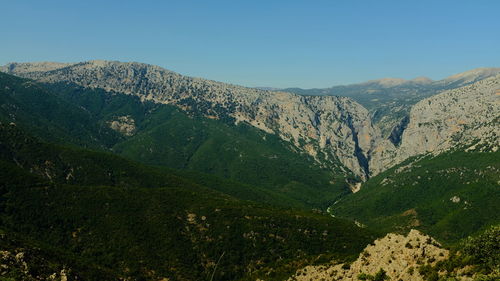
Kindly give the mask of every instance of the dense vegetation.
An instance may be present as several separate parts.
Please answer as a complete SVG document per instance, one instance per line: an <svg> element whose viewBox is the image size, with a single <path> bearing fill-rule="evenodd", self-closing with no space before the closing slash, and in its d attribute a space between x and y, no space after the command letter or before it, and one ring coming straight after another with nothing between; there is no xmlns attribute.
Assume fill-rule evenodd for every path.
<svg viewBox="0 0 500 281"><path fill-rule="evenodd" d="M348 190L343 175L338 174L336 179L329 169L320 167L309 155L296 153L276 136L267 134L248 125L229 126L214 120L191 119L175 110L165 108L160 114L169 115L162 117L165 121L160 125L115 146L114 151L129 158L138 160L145 163L182 169L193 170L216 175L275 191L311 206L324 208L336 198ZM330 183L334 179L335 184Z"/></svg>
<svg viewBox="0 0 500 281"><path fill-rule="evenodd" d="M375 236L372 230L404 232L410 228L417 228L451 245L500 222L499 152L489 153L456 151L436 156L413 158L369 180L358 193L348 195L347 182L353 179L351 175L319 164L309 156L296 151L291 144L246 124L235 125L231 120L213 120L186 113L174 107L141 101L138 97L63 84L40 85L31 81L0 73L0 247L4 250L25 253L27 262L37 264L28 273L17 270L15 263L4 276L13 280L45 275L71 267L71 274L83 280L114 280L127 277L134 281L167 278L172 280L254 280L259 277L282 279L306 264L354 258ZM466 241L449 260L433 267L423 265L420 269L429 280L438 280L444 268L450 271L472 264L476 273L487 277L498 271L498 227ZM335 202L330 209L336 216L357 220L369 228L360 228L351 223L311 209L328 207ZM126 116L131 135L110 129L110 122L119 121ZM384 280L386 276L382 270L375 275L363 275L364 280Z"/></svg>
<svg viewBox="0 0 500 281"><path fill-rule="evenodd" d="M386 274L386 273L382 268L374 275L363 273L360 274L356 277L360 280L369 280L378 281L382 281L390 279Z"/></svg>
<svg viewBox="0 0 500 281"><path fill-rule="evenodd" d="M405 231L411 228L417 228L445 242L453 243L474 233L489 225L500 223L500 207L499 203L500 193L498 186L500 174L500 152L490 153L456 151L443 154L436 157L431 156L411 159L371 179L364 184L361 191L343 199L332 207L331 211L337 216L346 217L357 220L366 225L376 227L386 231Z"/></svg>
<svg viewBox="0 0 500 281"><path fill-rule="evenodd" d="M96 148L100 148L109 146L121 139L121 136L106 126L103 126L85 110L60 98L54 93L38 84L30 80L20 78L0 72L0 118L7 122L12 122L22 126L27 131L47 141L69 144L70 143L81 146Z"/></svg>
<svg viewBox="0 0 500 281"><path fill-rule="evenodd" d="M76 260L68 259L69 267L85 280L112 280L118 277L130 277L137 280L166 277L176 280L204 280L215 271L215 266L220 258L215 275L217 280L234 280L261 274L272 276L285 276L304 263L313 261L321 257L345 259L356 255L374 236L368 231L360 229L348 222L332 218L324 214L278 209L234 198L162 170L158 170L104 153L84 151L44 144L29 137L12 125L1 125L0 195L1 226L8 234L26 236L44 251L56 250Z"/></svg>
<svg viewBox="0 0 500 281"><path fill-rule="evenodd" d="M110 153L97 152L76 148L44 143L29 136L15 126L0 123L0 159L13 162L34 174L48 178L57 183L93 185L103 185L129 187L156 187L173 183L178 184L182 181L206 186L244 200L250 200L287 207L303 207L300 203L282 195L265 189L241 184L237 182L195 172L181 171L175 171L167 168L146 166L117 156Z"/></svg>
<svg viewBox="0 0 500 281"><path fill-rule="evenodd" d="M186 115L173 107L142 102L134 97L53 84L50 89L27 80L0 74L0 90L3 98L0 119L0 227L10 242L2 246L5 250L24 253L28 260L37 260L41 266L19 271L14 265L5 277L23 279L69 268L72 275L87 280L112 280L129 277L136 281L167 277L171 280L210 280L233 280L265 276L275 278L286 276L305 263L352 258L374 237L369 230L361 230L350 222L332 218L326 214L309 212L302 208L323 206L347 190L342 176L333 185L330 171L291 149L290 144L245 125L234 126L224 122ZM129 116L135 120L135 136L126 136L109 129L109 122L121 116ZM145 145L160 150L147 156L138 152ZM156 166L150 166L120 157L118 153Z"/></svg>
<svg viewBox="0 0 500 281"><path fill-rule="evenodd" d="M61 280L65 277L69 280L86 280L83 278L89 274L86 274L92 272L101 276L103 280L116 280L117 276L89 260L86 260L64 249L48 244L41 243L23 235L8 230L0 229L0 248L2 252L1 261L2 267L0 273L0 280L5 281L17 281L21 280L25 281L48 280Z"/></svg>

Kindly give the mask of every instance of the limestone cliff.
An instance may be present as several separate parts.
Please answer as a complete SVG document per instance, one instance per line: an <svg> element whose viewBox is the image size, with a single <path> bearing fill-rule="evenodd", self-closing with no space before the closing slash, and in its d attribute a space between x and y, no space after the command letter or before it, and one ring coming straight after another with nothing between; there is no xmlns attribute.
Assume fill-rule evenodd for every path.
<svg viewBox="0 0 500 281"><path fill-rule="evenodd" d="M3 69L10 73L48 83L63 82L74 83L84 87L101 88L109 91L139 96L142 100L150 100L158 103L173 104L189 112L232 122L246 122L269 133L275 133L283 139L290 141L301 150L315 157L327 166L340 162L350 170L362 178L368 174L368 153L377 135L377 130L372 126L367 109L346 97L333 97L303 96L282 92L274 92L242 87L203 79L183 76L156 66L138 63L126 63L106 61L91 61L75 64L59 64L59 69L53 64L44 63L34 64L10 64Z"/></svg>

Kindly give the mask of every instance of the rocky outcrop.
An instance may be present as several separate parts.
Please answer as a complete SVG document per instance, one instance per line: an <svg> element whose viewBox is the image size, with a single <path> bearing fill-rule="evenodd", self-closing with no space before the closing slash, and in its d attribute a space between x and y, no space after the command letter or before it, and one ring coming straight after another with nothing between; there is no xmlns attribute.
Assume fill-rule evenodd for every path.
<svg viewBox="0 0 500 281"><path fill-rule="evenodd" d="M242 87L203 79L183 76L156 66L138 63L127 63L104 61L92 61L67 65L61 63L56 70L52 64L15 64L4 67L10 73L48 83L59 82L74 83L84 87L101 88L109 91L139 96L143 100L148 100L160 103L176 105L186 111L231 122L246 122L267 132L279 135L282 139L290 141L301 150L308 153L327 166L337 165L341 162L340 169L344 166L362 178L366 177L369 169L367 155L377 136L377 131L372 125L367 110L349 98L337 97L302 96L283 92L274 92Z"/></svg>
<svg viewBox="0 0 500 281"><path fill-rule="evenodd" d="M135 131L136 131L135 120L129 116L118 116L113 120L108 122L109 127L114 130L126 136L130 136L134 135Z"/></svg>
<svg viewBox="0 0 500 281"><path fill-rule="evenodd" d="M407 236L395 234L389 234L383 238L375 241L372 245L368 245L355 261L351 264L338 264L314 266L308 266L297 271L295 275L288 280L306 281L313 280L368 280L362 277L369 275L374 276L378 273L383 272L392 280L408 280L419 281L424 280L417 269L422 265L435 265L438 261L446 259L449 254L448 250L442 249L439 243L430 237L416 230L411 230Z"/></svg>

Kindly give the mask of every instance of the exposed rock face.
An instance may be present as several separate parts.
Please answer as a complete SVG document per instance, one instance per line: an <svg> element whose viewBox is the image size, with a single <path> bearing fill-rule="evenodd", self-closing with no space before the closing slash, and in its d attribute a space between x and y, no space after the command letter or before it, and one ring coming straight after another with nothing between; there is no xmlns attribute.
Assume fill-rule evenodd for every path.
<svg viewBox="0 0 500 281"><path fill-rule="evenodd" d="M422 276L418 273L418 266L425 264L435 265L438 261L446 259L450 253L446 250L441 248L439 244L432 238L423 234L416 230L411 230L407 236L395 234L389 234L383 238L375 241L373 245L367 246L363 252L359 255L358 259L349 266L343 264L339 264L328 266L308 266L300 270L288 280L308 280L359 280L358 275L363 274L375 275L381 268L385 271L390 280L412 280L417 281L424 280Z"/></svg>
<svg viewBox="0 0 500 281"><path fill-rule="evenodd" d="M429 153L438 154L454 148L460 147L485 151L496 151L500 145L500 74L464 87L450 90L423 100L413 106L404 129L398 138L400 142L397 146L389 140L382 140L371 153L370 166L372 174L376 174L415 155Z"/></svg>
<svg viewBox="0 0 500 281"><path fill-rule="evenodd" d="M135 120L133 119L129 116L120 116L113 120L108 122L110 128L126 136L132 136L135 132L136 131Z"/></svg>
<svg viewBox="0 0 500 281"><path fill-rule="evenodd" d="M431 152L436 154L458 146L467 146L473 149L497 150L499 145L500 85L500 69L477 69L437 81L421 78L407 81L399 79L384 79L351 86L338 86L350 93L369 85L376 91L391 88L396 97L400 88L413 94L404 95L420 100L408 113L409 104L402 104L400 109L392 108L389 112L398 112L386 122L383 116L379 121L373 121L369 111L349 98L333 96L304 96L283 92L275 92L243 87L197 78L186 77L156 66L138 63L126 63L107 61L90 61L76 64L42 63L16 63L5 66L1 70L17 75L49 83L58 82L74 83L83 87L100 88L113 92L135 95L143 99L165 104L173 104L188 112L235 123L246 122L267 132L279 135L282 139L290 141L300 150L309 154L328 167L346 167L364 180L368 175L375 175L410 157ZM133 135L134 129L133 120L111 120L110 126L125 135ZM438 90L467 85L421 100L420 93L435 94ZM405 115L398 123L394 123L402 111ZM380 124L380 129L372 123Z"/></svg>
<svg viewBox="0 0 500 281"><path fill-rule="evenodd" d="M211 118L215 118L237 122L246 122L267 132L277 134L282 138L292 142L300 149L310 154L326 164L334 164L338 160L351 171L363 178L368 174L368 153L378 133L372 126L367 110L349 98L335 97L302 96L283 92L274 92L236 86L202 79L183 76L156 66L137 63L126 63L103 61L91 61L69 65L62 65L56 70L52 65L38 64L16 64L4 67L11 73L45 82L63 82L74 83L85 87L100 88L110 91L136 95L142 99L167 104L174 104L185 110Z"/></svg>

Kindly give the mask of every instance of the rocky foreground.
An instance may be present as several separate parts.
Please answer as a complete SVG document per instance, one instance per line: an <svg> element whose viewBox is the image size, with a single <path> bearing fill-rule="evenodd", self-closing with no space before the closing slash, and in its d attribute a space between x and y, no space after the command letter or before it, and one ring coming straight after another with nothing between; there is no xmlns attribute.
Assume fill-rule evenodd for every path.
<svg viewBox="0 0 500 281"><path fill-rule="evenodd" d="M446 259L449 255L449 251L440 247L442 246L432 238L416 230L411 230L407 236L396 234L387 234L384 238L376 240L373 245L368 245L363 252L359 255L358 259L351 264L338 264L314 266L309 266L297 271L295 275L290 278L289 281L330 280L373 280L374 276L378 275L379 279L384 277L389 280L413 280L417 281L424 280L418 269L420 266L425 264L434 265L439 261Z"/></svg>

